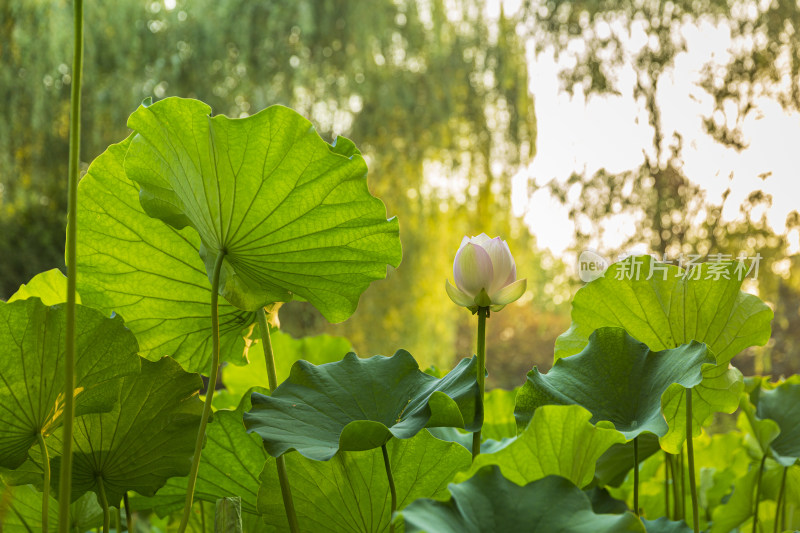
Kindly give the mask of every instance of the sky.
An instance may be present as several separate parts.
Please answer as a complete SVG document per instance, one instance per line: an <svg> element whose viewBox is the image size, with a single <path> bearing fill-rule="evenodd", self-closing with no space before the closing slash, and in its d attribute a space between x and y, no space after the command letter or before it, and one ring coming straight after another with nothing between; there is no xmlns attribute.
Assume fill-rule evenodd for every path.
<svg viewBox="0 0 800 533"><path fill-rule="evenodd" d="M748 147L740 152L723 147L702 131L702 119L713 112L713 98L698 86L701 67L711 59L724 62L732 43L727 27L703 23L699 26L688 25L683 28L688 50L676 57L673 71L661 79L658 95L667 139L673 130L682 134L684 167L687 176L706 191L707 200L719 204L726 188L732 188L722 216L728 221L739 216L739 208L750 192L760 189L772 196L773 205L767 212L767 219L776 232L786 233L786 215L800 206L800 113L785 113L777 102L762 98L744 121L743 131ZM574 227L566 209L541 188L528 197L528 180L541 187L553 179L563 181L575 170L591 174L603 167L614 173L638 167L643 159L642 150L650 144L652 135L643 106L633 98L633 71L629 67L619 72L620 95L586 97L578 90L571 96L561 88L557 74L569 61L562 58L557 64L550 49L534 55L532 45L528 47L530 91L534 94L538 127L537 152L531 165L514 178L512 191L515 215L523 216L537 238L539 246L561 256L571 244ZM609 223L604 241L595 244L600 251L616 247L636 233L636 222L626 215ZM794 231L787 235L790 253L800 253L800 236ZM633 31L630 46L639 46L644 34ZM766 172L772 172L765 180L761 178Z"/></svg>

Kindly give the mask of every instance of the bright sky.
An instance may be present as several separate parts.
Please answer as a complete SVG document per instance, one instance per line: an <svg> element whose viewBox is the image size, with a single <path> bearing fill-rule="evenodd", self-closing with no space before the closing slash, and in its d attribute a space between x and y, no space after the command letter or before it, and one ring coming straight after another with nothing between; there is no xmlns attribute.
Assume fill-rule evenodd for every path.
<svg viewBox="0 0 800 533"><path fill-rule="evenodd" d="M701 119L713 110L712 97L697 86L701 68L711 57L723 62L732 43L727 29L705 24L684 27L688 48L676 58L674 72L662 78L659 94L666 139L676 130L683 136L684 169L688 177L707 191L707 200L719 205L725 188L732 188L723 215L728 220L739 217L739 207L751 191L760 189L772 195L773 205L767 213L768 221L777 232L784 233L786 216L800 207L800 113L786 114L775 101L761 100L745 121L743 131L749 147L740 153L721 146L703 132ZM642 107L632 97L633 71L629 67L620 73L621 96L592 96L588 101L578 92L572 97L560 89L557 73L558 68L551 49L536 56L529 54L530 89L534 95L538 125L537 154L525 177L523 173L514 179L514 213L524 216L537 238L540 246L560 255L570 246L574 227L564 208L543 189L527 197L525 184L528 177L541 186L553 179L563 181L575 170L591 174L603 167L612 172L636 168L642 161L642 150L650 145L652 134ZM618 246L629 236L636 234L635 221L622 217L612 222L604 242L596 244L600 251ZM800 238L795 230L787 236L792 254L800 252ZM633 32L632 46L644 37ZM765 181L758 177L766 172L773 172Z"/></svg>

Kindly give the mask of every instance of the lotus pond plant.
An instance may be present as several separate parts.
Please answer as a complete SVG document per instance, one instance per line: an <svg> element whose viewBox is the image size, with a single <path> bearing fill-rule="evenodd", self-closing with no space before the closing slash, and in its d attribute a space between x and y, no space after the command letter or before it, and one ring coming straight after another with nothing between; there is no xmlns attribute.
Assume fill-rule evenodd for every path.
<svg viewBox="0 0 800 533"><path fill-rule="evenodd" d="M543 374L535 366L515 391L485 391L486 318L520 298L526 289L506 241L483 234L462 239L445 291L454 302L478 315L477 355L468 354L447 373L423 372L414 356L400 347L393 356L357 356L347 340L322 336L297 340L280 332L275 314L283 301L306 300L332 323L351 317L363 292L402 260L398 223L368 190L365 160L353 141L340 137L328 144L296 111L275 105L242 120L216 115L200 101L176 98L144 102L129 118L130 137L107 147L77 185L82 3L76 0L76 64L73 77L70 208L66 246L68 277L55 270L39 274L0 307L0 521L3 531L110 531L113 513L115 531L208 531L215 520L217 531L363 532L410 531L672 532L793 531L800 527L800 378L744 378L731 362L738 353L769 341L772 310L756 296L743 292L732 262L724 276L710 276L705 265L694 275L646 257L628 258L662 274L644 280L625 276L631 265L622 261L577 291L572 302L571 327L555 342L553 367ZM709 433L713 416L738 411L735 431Z"/></svg>
<svg viewBox="0 0 800 533"><path fill-rule="evenodd" d="M486 334L486 320L492 311L499 311L508 304L518 300L525 292L527 281L523 279L517 280L516 264L507 243L499 237L491 238L484 233L473 237L464 237L455 256L453 267L455 287L447 280L445 285L447 294L453 302L468 309L478 315L477 338L477 377L482 402L485 395L486 354L485 340ZM481 431L479 428L473 435L472 452L474 458L481 451Z"/></svg>

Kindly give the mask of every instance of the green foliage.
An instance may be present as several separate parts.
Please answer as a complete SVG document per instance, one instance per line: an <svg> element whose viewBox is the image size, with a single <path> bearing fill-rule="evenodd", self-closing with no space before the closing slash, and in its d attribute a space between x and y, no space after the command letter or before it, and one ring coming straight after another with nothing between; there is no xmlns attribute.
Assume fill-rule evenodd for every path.
<svg viewBox="0 0 800 533"><path fill-rule="evenodd" d="M603 327L593 332L586 347L575 356L558 359L552 369L544 376L535 368L529 373L528 378L517 397L515 415L520 429L525 427L537 408L547 404L580 405L592 412L592 423L608 421L629 440L645 432L650 432L663 437L676 418L662 415L663 398L670 390L691 388L701 383L703 366L715 365L715 360L705 345L697 342L655 352L632 337L622 328Z"/></svg>
<svg viewBox="0 0 800 533"><path fill-rule="evenodd" d="M767 390L762 389L755 396L756 414L764 423L768 420L774 421L779 433L767 443L774 459L783 466L788 467L796 464L800 456L800 397L800 382L786 382Z"/></svg>
<svg viewBox="0 0 800 533"><path fill-rule="evenodd" d="M645 532L644 525L630 512L619 515L595 515L588 497L566 479L556 476L549 476L521 487L505 479L497 466L485 466L466 482L448 486L452 498L445 502L423 499L416 501L400 513L405 523L405 531L411 532L496 533L511 531L525 531L540 532L561 531L573 533L628 532Z"/></svg>
<svg viewBox="0 0 800 533"><path fill-rule="evenodd" d="M770 336L770 324L773 314L769 307L756 296L740 291L743 275L737 274L737 265L734 261L724 265L718 277L710 270L716 267L707 262L688 274L678 267L657 262L649 256L633 256L611 266L602 277L582 287L576 294L572 303L572 324L569 330L560 336L556 344L556 359L578 353L588 342L590 333L601 326L615 326L624 328L629 334L654 350L671 349L694 340L706 343L719 364L726 364L737 354L747 347L765 344Z"/></svg>
<svg viewBox="0 0 800 533"><path fill-rule="evenodd" d="M36 275L26 284L21 285L17 291L6 301L10 303L17 300L23 300L35 297L40 299L44 305L51 306L66 302L67 290L67 278L62 272L56 269L53 269ZM76 295L76 303L81 304L80 295Z"/></svg>
<svg viewBox="0 0 800 533"><path fill-rule="evenodd" d="M615 487L621 484L634 465L634 443L631 441L624 444L615 444L599 457L595 466L595 476L594 485ZM658 437L651 433L643 433L638 436L638 450L640 463L652 455L661 450Z"/></svg>
<svg viewBox="0 0 800 533"><path fill-rule="evenodd" d="M377 356L362 360L350 352L342 361L316 366L301 360L295 363L288 379L269 396L253 393L252 409L244 415L245 426L262 437L267 450L274 458L294 449L305 457L324 461L333 457L338 450L357 451L380 447L394 437L405 439L411 438L426 427L451 426L474 431L481 426L483 415L476 375L476 358L464 359L449 373L440 379L421 372L417 363L408 351L400 350L391 357Z"/></svg>
<svg viewBox="0 0 800 533"><path fill-rule="evenodd" d="M735 355L747 347L765 344L770 336L770 322L774 314L759 298L741 291L742 277L736 273L736 262L725 264L719 276L711 272L713 263L705 263L688 274L675 266L658 263L648 256L633 256L610 267L603 277L587 284L576 293L572 306L572 324L569 330L560 336L556 344L556 359L577 353L585 346L592 331L603 326L624 327L628 333L654 350L670 349L694 340L706 343L717 360L717 368L703 368L703 382L692 389L693 407L693 434L699 435L701 426L706 424L714 412L733 412L738 405L742 386L740 373L727 365ZM675 454L685 438L685 409L681 407L683 392L672 388L663 400L665 415L675 422L660 443Z"/></svg>
<svg viewBox="0 0 800 533"><path fill-rule="evenodd" d="M328 531L332 533L349 533L355 531L367 533L388 531L389 521L389 490L381 450L372 450L349 452L340 451L326 462L308 460L296 452L285 455L299 520L304 531ZM468 468L471 458L470 453L462 446L437 440L424 430L409 439L392 439L386 444L398 496L398 509L402 509L419 498L444 498L447 494L447 484L457 472ZM286 515L281 501L276 496L279 492L274 460L270 458L262 472L258 503L259 511L267 525L278 531L286 531Z"/></svg>
<svg viewBox="0 0 800 533"><path fill-rule="evenodd" d="M316 365L334 362L342 359L344 355L352 350L351 344L347 339L325 335L295 339L288 334L276 330L270 333L272 346L275 356L276 376L279 383L284 381L289 377L291 368L295 361L304 360ZM238 402L253 387L267 388L268 384L266 365L263 359L263 352L259 340L248 349L249 364L244 366L225 366L222 371L222 380L225 385L225 390Z"/></svg>
<svg viewBox="0 0 800 533"><path fill-rule="evenodd" d="M85 307L78 307L78 413L73 476L73 528L97 526L96 491L116 507L130 491L135 508L169 514L181 506L198 425L200 377L186 372L209 367L210 265L224 254L220 308L223 361L241 364L251 344L252 311L274 301L307 300L328 320L355 319L342 326L356 346L405 346L447 369L454 354L472 352L466 322L442 297L441 285L461 233L508 233L533 292L490 323L490 364L509 383L530 347L530 332L561 330L552 316L564 266L546 266L525 225L510 216L510 178L526 166L534 151L536 128L524 62L527 3L513 16L487 17L480 1L378 2L368 10L351 2L302 0L289 4L199 0L191 6L125 1L92 7L89 66L114 75L94 76L84 128L89 155L124 135L124 114L147 94L202 96L236 119L209 115L211 107L197 101L171 98L143 105L129 118L134 134L103 152L91 165L79 191L79 288ZM762 528L800 526L794 513L800 499L798 379L777 385L754 379L744 397L741 373L728 365L740 350L768 341L772 311L756 297L741 292L732 266L711 280L709 264L690 277L671 267L646 280L623 276L633 258L577 292L571 329L558 340L554 368L544 377L535 369L519 392L496 390L478 402L474 360L465 359L441 379L422 372L408 352L359 360L344 339L326 337L297 341L276 333L280 385L271 397L248 392L267 385L262 365L224 368L228 410L217 410L208 428L189 528L210 532L213 522L210 502L240 501L221 529L286 530L278 470L285 460L303 529L333 531L390 530L389 485L379 446L387 447L399 494L397 527L443 531L685 531L686 498L669 508L670 488L684 483L683 461L676 480L653 438L640 451L642 523L603 490L630 502L632 458L623 438L654 431L667 451L678 451L684 439L683 387L694 386L694 431L698 434L714 413L741 407L738 430L696 439L701 524L713 532L751 527L760 502ZM0 7L0 80L10 119L0 122L0 250L4 279L59 256L63 201L59 153L65 149L67 67L61 68L64 6L12 0ZM0 309L0 525L14 532L40 529L44 456L31 444L44 434L57 484L64 384L61 378L64 277L55 269L34 278ZM642 11L650 45L637 52L635 94L647 107L655 148L640 168L620 178L604 171L584 190L609 192L586 213L610 213L618 184L636 185L625 206L644 209L643 235L663 253L682 239L722 248L755 236L778 258L782 252L772 233L750 219L728 237L714 208L696 233L679 227L696 192L680 171L680 138L667 156L656 98L657 82L676 54L672 23L690 13L685 4L556 3L536 7L547 34L568 30L556 49L609 12L622 17L605 47ZM729 99L751 102L728 89L766 79L783 68L774 59L798 55L792 29L795 6L758 6L753 20L732 30L737 37L762 31L782 44L765 51L758 41L753 69L735 57L723 83L704 86L721 106ZM376 178L369 184L402 219L407 261L380 290L360 295L400 261L399 226L367 187L365 158L346 137L327 144L301 115L277 105L247 116L275 101L295 105L327 136L340 131L360 140ZM434 438L426 427L449 426L435 434L468 445L471 436L453 428L479 429L483 420L485 442L474 464L462 445ZM572 72L601 92L612 87L602 69L579 66ZM690 8L738 21L726 4L701 1ZM779 308L781 332L791 329L791 296ZM31 79L47 87L48 98L31 105ZM514 397L527 426L516 436ZM710 126L709 132L734 146L738 139ZM786 107L798 106L794 78ZM594 485L592 501L574 485ZM598 515L592 504L618 512ZM588 58L600 50L588 39ZM652 261L638 258L645 273Z"/></svg>
<svg viewBox="0 0 800 533"><path fill-rule="evenodd" d="M310 302L331 322L348 319L357 306L358 298L371 281L385 277L387 262L396 268L402 259L396 218L387 222L384 203L369 194L366 182L367 167L359 151L349 139L338 138L332 146L324 142L306 119L289 109L276 105L248 118L231 120L223 115L210 118L210 108L203 102L171 98L154 104L145 104L131 115L128 124L135 132L123 164L128 177L140 185L140 199L146 212L179 230L189 225L200 234L201 246L199 252L204 261L209 279L218 255L224 256L220 280L220 294L238 308L251 312L267 304L301 298Z"/></svg>
<svg viewBox="0 0 800 533"><path fill-rule="evenodd" d="M139 201L139 189L125 174L123 163L131 138L118 144L112 145L94 161L79 185L78 206L78 290L86 304L102 310L121 314L139 342L142 356L155 361L168 354L190 371L207 373L211 361L210 308L211 290L203 263L198 254L200 239L192 229L178 231L146 215ZM253 314L243 312L220 300L221 360L242 363L245 346L242 333L255 321Z"/></svg>
<svg viewBox="0 0 800 533"><path fill-rule="evenodd" d="M202 406L196 394L202 384L198 375L184 372L174 360L164 358L156 362L142 360L142 373L124 378L119 396L119 403L108 413L86 415L77 419L74 438L72 494L74 499L90 490L100 495L100 477L111 506L118 507L125 492L134 490L144 495L152 495L171 477L184 475L188 472ZM57 450L61 448L60 436L58 432L47 440L48 447ZM51 462L55 485L57 481L61 457L55 457Z"/></svg>
<svg viewBox="0 0 800 533"><path fill-rule="evenodd" d="M29 533L33 531L42 531L42 502L43 494L30 485L26 485L13 487L5 484L0 479L0 522L3 526L3 531L7 533ZM103 518L102 510L94 494L86 493L70 505L70 530L84 531L102 526ZM57 531L58 513L58 502L50 497L48 517L49 531Z"/></svg>
<svg viewBox="0 0 800 533"><path fill-rule="evenodd" d="M27 458L29 449L36 443L38 433L48 437L62 425L64 379L62 362L64 356L63 333L66 313L63 306L46 307L37 297L8 303L0 302L0 405L5 406L0 411L0 466L14 469L23 464ZM136 338L126 329L121 318L108 318L98 311L79 305L76 310L77 328L76 359L76 389L75 406L77 416L111 410L120 390L122 379L139 373Z"/></svg>
<svg viewBox="0 0 800 533"><path fill-rule="evenodd" d="M458 476L455 481L461 481L470 477L487 465L498 465L506 479L521 485L552 475L562 476L581 488L592 482L596 460L613 445L624 442L623 435L612 429L593 426L589 421L592 414L579 405L564 406L544 406L536 410L530 423L518 437L501 449L493 453L479 455L467 472Z"/></svg>
<svg viewBox="0 0 800 533"><path fill-rule="evenodd" d="M236 410L219 410L215 412L207 427L206 442L201 459L195 491L195 500L214 503L221 498L238 495L242 512L246 514L257 514L257 496L259 489L259 475L269 456L264 449L261 439L256 435L248 434L242 423L242 415L250 406L249 395L246 395ZM163 517L181 508L184 503L187 477L172 478L152 497L137 497L130 499L134 509L153 510Z"/></svg>

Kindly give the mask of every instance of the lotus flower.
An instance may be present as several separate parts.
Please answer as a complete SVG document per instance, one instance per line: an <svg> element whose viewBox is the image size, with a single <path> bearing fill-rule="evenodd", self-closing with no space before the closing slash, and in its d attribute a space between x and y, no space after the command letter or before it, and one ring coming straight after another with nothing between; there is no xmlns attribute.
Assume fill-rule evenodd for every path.
<svg viewBox="0 0 800 533"><path fill-rule="evenodd" d="M483 233L478 236L469 238L465 236L462 241L454 260L453 272L455 281L455 288L447 279L446 290L451 300L458 305L468 307L474 314L479 307L490 307L492 311L498 311L508 304L520 298L526 289L526 279L517 280L515 262L506 242L499 237L491 238Z"/></svg>

